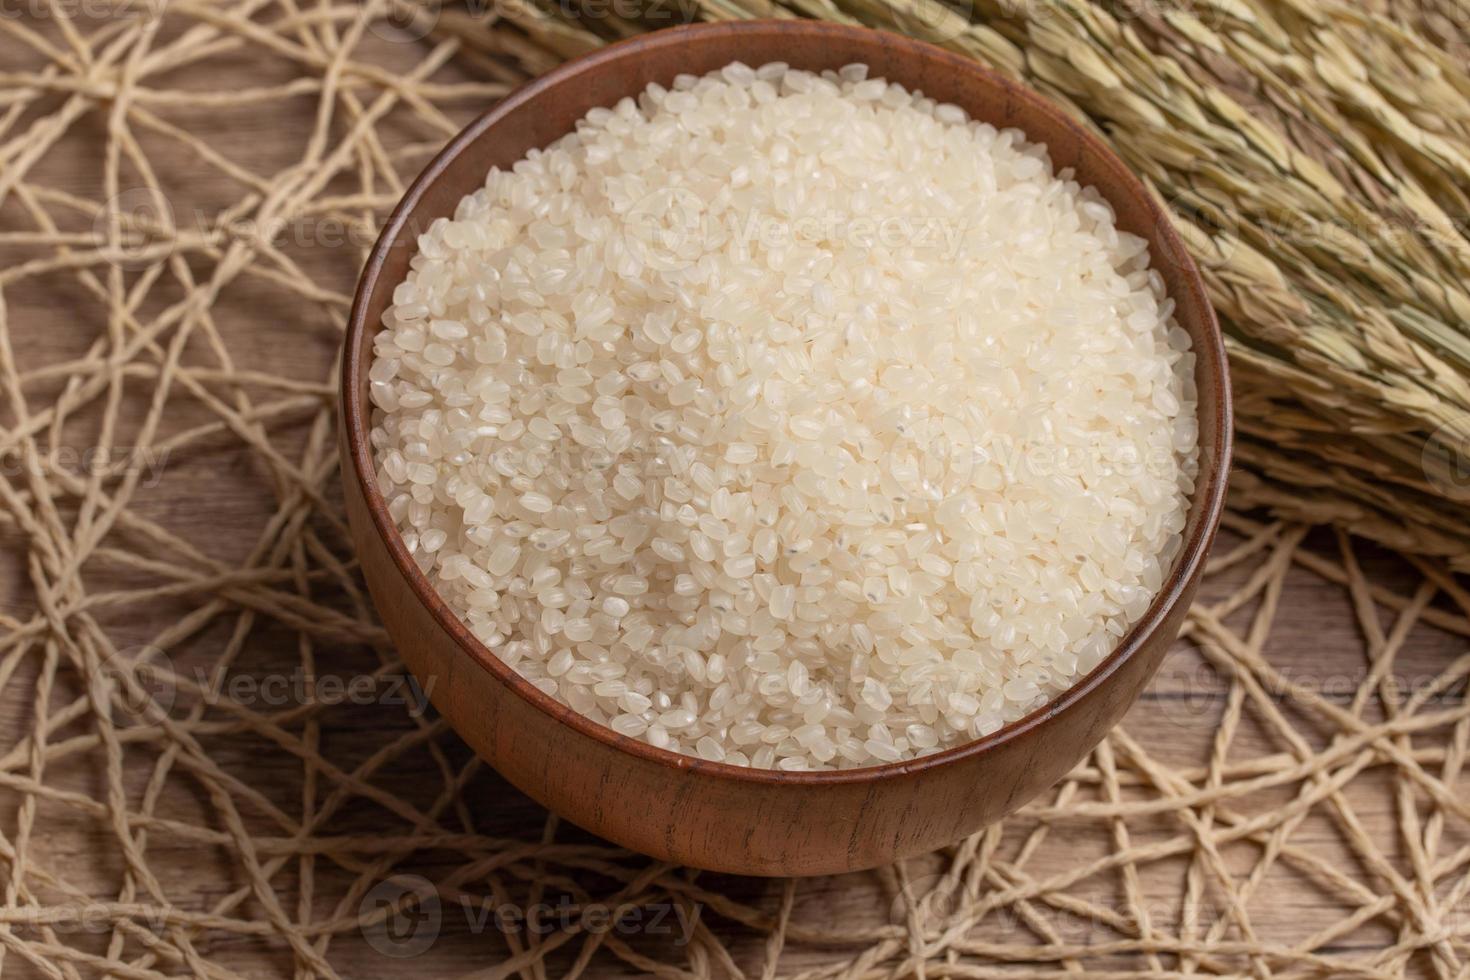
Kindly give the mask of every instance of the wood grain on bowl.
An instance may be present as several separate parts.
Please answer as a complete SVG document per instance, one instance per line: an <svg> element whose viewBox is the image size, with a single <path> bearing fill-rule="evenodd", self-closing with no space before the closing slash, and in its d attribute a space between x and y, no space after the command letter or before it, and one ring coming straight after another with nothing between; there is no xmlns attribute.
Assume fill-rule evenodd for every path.
<svg viewBox="0 0 1470 980"><path fill-rule="evenodd" d="M1044 99L963 58L897 35L804 20L692 26L637 37L566 65L511 95L458 136L415 182L386 225L360 280L344 349L340 430L347 509L363 571L384 625L436 704L471 746L520 789L568 819L619 844L666 859L716 870L770 875L831 873L874 866L952 842L1007 814L1055 782L1090 751L1138 696L1175 638L1194 593L1222 508L1230 442L1229 390L1220 332L1195 268L1161 206L1101 141ZM743 768L679 755L618 735L535 689L478 642L439 597L409 557L374 479L368 385L373 336L413 255L417 235L481 184L489 167L504 167L565 134L584 113L682 73L703 74L737 60L756 66L773 60L816 71L863 61L874 75L915 88L1001 127L1016 127L1047 147L1057 169L1070 168L1114 205L1119 228L1145 238L1197 356L1201 475L1191 499L1184 548L1147 614L1099 667L1051 704L985 738L919 760L830 772L790 772Z"/></svg>

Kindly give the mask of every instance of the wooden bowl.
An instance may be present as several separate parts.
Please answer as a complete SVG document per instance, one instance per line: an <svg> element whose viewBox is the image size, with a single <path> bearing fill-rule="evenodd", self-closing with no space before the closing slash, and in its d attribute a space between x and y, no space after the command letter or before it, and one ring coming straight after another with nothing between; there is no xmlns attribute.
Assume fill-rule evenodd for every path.
<svg viewBox="0 0 1470 980"><path fill-rule="evenodd" d="M1230 446L1229 386L1221 336L1199 276L1162 207L1102 142L1040 96L968 60L902 36L808 21L768 21L690 26L633 38L562 66L513 93L461 133L416 180L390 218L362 274L345 343L340 424L345 501L362 568L382 620L409 667L465 740L515 786L563 817L613 842L668 860L720 871L767 875L811 875L867 868L947 845L1004 816L1059 780L1095 746L1130 706L1165 655L1191 603L1222 508ZM913 87L996 125L1018 127L1113 203L1120 227L1146 238L1196 352L1202 472L1190 506L1183 550L1152 608L1102 664L1047 706L987 737L918 760L843 771L800 773L744 768L679 755L617 734L541 693L490 653L458 620L411 561L375 481L369 436L368 374L373 336L416 247L416 235L481 184L490 166L505 167L570 131L584 113L682 73L705 74L738 59L753 66L777 60L815 71L864 61L873 75Z"/></svg>

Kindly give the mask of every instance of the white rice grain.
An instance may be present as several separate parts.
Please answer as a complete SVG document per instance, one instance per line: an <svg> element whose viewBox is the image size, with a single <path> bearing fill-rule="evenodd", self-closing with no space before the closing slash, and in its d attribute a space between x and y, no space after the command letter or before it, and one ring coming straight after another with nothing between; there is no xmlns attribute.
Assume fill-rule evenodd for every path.
<svg viewBox="0 0 1470 980"><path fill-rule="evenodd" d="M377 336L370 376L378 482L415 560L474 633L537 687L621 734L709 760L798 771L869 765L925 755L990 732L1042 705L1096 666L1149 607L1178 552L1196 466L1194 360L1142 240L1118 230L1106 201L1053 168L1044 148L849 66L836 74L734 66L591 111L572 134L500 172L429 228Z"/></svg>

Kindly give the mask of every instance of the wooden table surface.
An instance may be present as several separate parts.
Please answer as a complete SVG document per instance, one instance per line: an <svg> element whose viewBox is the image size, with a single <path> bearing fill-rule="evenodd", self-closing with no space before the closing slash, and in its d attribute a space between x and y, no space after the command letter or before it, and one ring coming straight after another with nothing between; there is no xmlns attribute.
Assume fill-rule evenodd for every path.
<svg viewBox="0 0 1470 980"><path fill-rule="evenodd" d="M215 923L195 922L198 961L244 977L319 973L271 916L284 914L342 976L374 976L399 968L373 930L330 922L358 914L363 891L391 873L421 874L497 905L558 907L560 895L607 896L645 861L610 851L574 828L556 827L544 862L525 848L549 831L545 812L473 762L451 731L399 703L391 653L352 582L327 425L346 294L369 236L352 222L391 203L397 188L374 168L389 157L409 176L452 125L470 119L527 61L448 58L423 106L397 104L376 123L382 143L356 142L345 166L260 235L259 201L310 183L334 146L353 142L354 122L430 49L367 35L355 60L391 68L383 78L347 78L323 151L304 170L317 96L309 56L241 42L151 76L144 88L191 98L137 97L123 139L108 139L108 86L46 89L39 74L0 82L5 105L18 106L0 137L0 241L4 390L0 403L0 747L0 878L5 884L2 969L24 976L91 974L114 940L120 902L201 916L253 881L239 843L228 843L231 812L262 849L251 860L291 855L268 880L282 904L247 895ZM1029 902L1002 903L948 950L978 975L1012 955L984 944L1053 943L1028 976L1077 965L1132 976L1176 968L1175 956L1103 948L1119 938L1199 936L1228 918L1223 940L1278 950L1277 975L1334 972L1283 952L1307 943L1313 955L1361 964L1405 937L1437 929L1459 964L1466 961L1470 821L1438 806L1381 751L1328 802L1314 806L1283 842L1362 886L1356 897L1300 862L1274 860L1250 880L1265 844L1221 844L1218 857L1249 898L1209 883L1189 898L1196 848L1159 856L1192 825L1171 805L1113 820L1046 809L1014 819L985 842L971 897L1042 882ZM1323 753L1345 729L1320 707L1273 690L1258 700L1186 638L1122 727L1126 737L1083 769L1064 803L1104 802L1114 762L1122 801L1164 800L1148 768L1201 787L1223 720L1244 704L1218 779L1231 784L1287 770L1293 753ZM1343 544L1329 528L1306 534L1234 514L1216 555L1244 551L1208 580L1200 601L1208 608L1246 589L1250 597L1222 619L1287 679L1348 710L1380 644L1342 583ZM602 942L584 972L597 976L645 974L660 962L703 973L761 972L785 884L670 871L656 891L665 923L634 928L622 950ZM908 917L892 874L871 873L799 883L778 970L784 976L852 959ZM1439 590L1397 648L1389 673L1403 691L1421 691L1465 657L1470 624L1459 596ZM519 947L445 890L434 944L409 966L433 977L496 967ZM172 733L113 702L105 725L87 694L90 656L165 659L174 675L154 690L183 727ZM169 199L178 248L170 258L92 252L108 224L91 209L117 192L140 215L152 214L143 159ZM1448 757L1465 751L1464 676L1423 708L1462 719L1401 740L1402 748L1466 801L1470 785ZM1364 604L1386 633L1425 575L1405 559L1359 544L1351 551L1365 578L1398 600ZM65 45L54 17L0 21L0 72L39 72L47 59L6 23ZM235 245L247 254L210 299L147 344L113 357L225 268ZM1233 815L1268 819L1311 783L1287 778L1229 798ZM1400 897L1343 924L1397 879L1442 919L1432 926L1399 926ZM323 706L298 687L305 676L371 684L369 703ZM1380 975L1453 976L1423 940ZM99 458L113 465L96 485L127 506L116 515L78 504ZM909 890L927 892L951 855L910 863ZM545 967L557 975L575 964L586 939L556 940ZM1090 863L1132 848L1137 862L1077 877ZM1438 822L1427 878L1414 868L1427 825ZM676 924L695 911L708 934L684 944ZM49 938L24 910L63 909ZM57 224L60 237L37 243L38 210ZM1361 708L1368 725L1387 717L1376 691ZM1368 839L1392 873L1365 860L1352 835ZM1216 973L1250 965L1223 944ZM1223 819L1202 802L1182 809L1207 825ZM365 877L366 855L392 854L390 866ZM431 820L449 773L462 781ZM196 967L167 957L157 970L184 975ZM133 837L140 865L120 843L118 820ZM121 946L135 963L145 946L136 935ZM81 554L79 581L57 569ZM150 416L161 375L168 379L160 411ZM33 451L52 453L36 481ZM108 146L121 150L110 188ZM221 37L249 35L232 20ZM1346 775L1340 758L1322 772Z"/></svg>

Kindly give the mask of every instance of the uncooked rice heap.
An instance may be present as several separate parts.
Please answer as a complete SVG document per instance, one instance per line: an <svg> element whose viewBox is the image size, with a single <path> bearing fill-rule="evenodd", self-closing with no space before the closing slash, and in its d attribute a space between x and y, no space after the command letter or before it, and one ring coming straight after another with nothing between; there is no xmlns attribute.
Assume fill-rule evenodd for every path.
<svg viewBox="0 0 1470 980"><path fill-rule="evenodd" d="M1196 457L1194 359L1142 239L1116 230L1110 206L1051 165L1044 148L852 67L825 74L736 64L590 112L573 134L501 172L429 228L377 336L371 373L379 483L412 557L477 636L539 689L621 734L714 761L793 770L864 766L920 756L990 733L1042 705L1095 667L1150 605L1179 549Z"/></svg>

